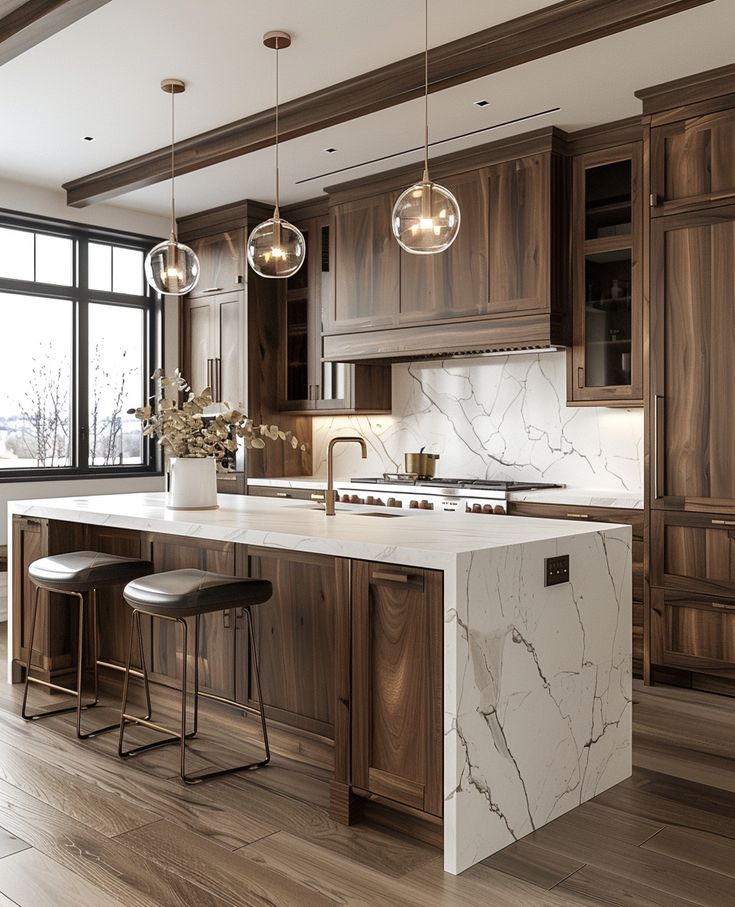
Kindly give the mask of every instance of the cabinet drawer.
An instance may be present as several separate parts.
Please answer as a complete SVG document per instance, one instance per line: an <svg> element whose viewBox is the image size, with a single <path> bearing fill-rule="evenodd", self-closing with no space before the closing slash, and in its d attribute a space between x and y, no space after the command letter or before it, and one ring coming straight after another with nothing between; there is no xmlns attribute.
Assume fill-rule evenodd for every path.
<svg viewBox="0 0 735 907"><path fill-rule="evenodd" d="M508 514L543 518L560 519L575 519L595 522L617 523L631 525L633 538L642 540L644 533L644 511L634 509L592 506L586 507L573 505L526 502L509 502Z"/></svg>
<svg viewBox="0 0 735 907"><path fill-rule="evenodd" d="M668 593L660 589L653 589L651 599L651 617L653 645L651 659L654 663L690 669L703 668L716 668L729 669L735 666L735 603L713 600L698 596L685 596Z"/></svg>
<svg viewBox="0 0 735 907"><path fill-rule="evenodd" d="M651 511L651 581L652 585L672 590L735 597L735 519L724 515Z"/></svg>
<svg viewBox="0 0 735 907"><path fill-rule="evenodd" d="M325 497L325 489L315 488L311 489L297 488L293 488L286 486L272 486L248 485L247 490L247 494L253 496L273 497L286 499L323 501Z"/></svg>

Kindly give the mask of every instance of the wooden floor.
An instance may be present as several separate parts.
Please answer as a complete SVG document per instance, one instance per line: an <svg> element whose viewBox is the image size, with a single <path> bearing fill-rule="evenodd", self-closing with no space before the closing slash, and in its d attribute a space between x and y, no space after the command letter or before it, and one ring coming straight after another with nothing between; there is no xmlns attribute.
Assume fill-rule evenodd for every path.
<svg viewBox="0 0 735 907"><path fill-rule="evenodd" d="M115 734L77 744L67 716L30 724L18 718L19 690L0 681L0 907L121 907L247 905L286 907L341 905L420 907L559 907L563 905L611 905L673 907L696 905L735 906L735 700L661 687L635 690L635 770L632 778L456 878L443 873L437 850L372 826L343 827L330 820L327 810L329 772L306 765L324 754L319 746L274 733L277 755L268 769L193 787L183 787L176 778L176 751L160 750L123 764L115 757ZM209 746L216 760L238 757L206 736L194 746L198 753ZM218 731L255 727L257 722L236 718ZM3 630L0 657L5 660ZM192 767L206 764L199 756Z"/></svg>

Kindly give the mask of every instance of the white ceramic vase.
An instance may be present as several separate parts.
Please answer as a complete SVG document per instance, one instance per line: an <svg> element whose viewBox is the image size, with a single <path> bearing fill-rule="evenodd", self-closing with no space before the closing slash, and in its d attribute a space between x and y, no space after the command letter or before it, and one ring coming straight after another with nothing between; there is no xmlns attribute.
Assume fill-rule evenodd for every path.
<svg viewBox="0 0 735 907"><path fill-rule="evenodd" d="M168 481L167 508L177 510L212 510L218 508L217 497L216 460L211 457L173 457L169 460L168 471Z"/></svg>

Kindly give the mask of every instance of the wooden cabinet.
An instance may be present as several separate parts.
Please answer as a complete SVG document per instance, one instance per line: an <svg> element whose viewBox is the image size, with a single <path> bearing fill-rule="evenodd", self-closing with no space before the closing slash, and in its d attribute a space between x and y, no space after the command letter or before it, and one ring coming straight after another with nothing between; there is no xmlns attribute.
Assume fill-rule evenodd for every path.
<svg viewBox="0 0 735 907"><path fill-rule="evenodd" d="M352 563L352 785L359 792L375 795L436 816L442 816L443 791L442 752L443 651L442 576L439 572L357 561Z"/></svg>
<svg viewBox="0 0 735 907"><path fill-rule="evenodd" d="M461 214L461 220L459 232L453 244L443 253L432 255L418 255L400 251L400 323L414 323L484 315L489 313L488 298L488 182L483 171L477 170L441 179L442 184L456 196Z"/></svg>
<svg viewBox="0 0 735 907"><path fill-rule="evenodd" d="M188 350L186 376L193 389L197 392L207 386L211 387L214 402L226 402L236 407L245 407L247 399L245 348L246 344L245 305L245 292L230 292L201 297L187 297L185 301L186 346Z"/></svg>
<svg viewBox="0 0 735 907"><path fill-rule="evenodd" d="M651 173L652 213L654 217L684 211L725 204L735 199L735 110L727 109L688 118L651 129Z"/></svg>
<svg viewBox="0 0 735 907"><path fill-rule="evenodd" d="M331 253L334 275L334 293L324 310L326 330L368 330L397 324L400 307L400 248L392 235L391 218L395 193L383 193L372 197L356 199L338 204L331 209Z"/></svg>
<svg viewBox="0 0 735 907"><path fill-rule="evenodd" d="M570 405L642 405L643 306L642 301L642 233L643 213L641 196L642 158L641 143L637 142L608 150L579 155L574 162L573 201L573 346L567 351L568 363L567 398Z"/></svg>
<svg viewBox="0 0 735 907"><path fill-rule="evenodd" d="M323 501L325 498L325 493L324 489L312 488L296 488L284 485L256 485L249 483L247 492L250 496L263 497L273 497L286 499Z"/></svg>
<svg viewBox="0 0 735 907"><path fill-rule="evenodd" d="M274 591L271 600L253 609L254 629L259 654L264 700L270 717L330 738L334 737L335 711L334 682L336 648L346 642L336 638L337 612L350 609L343 591L345 584L340 577L347 568L345 561L333 557L250 548L250 576L272 581ZM237 694L240 701L254 701L253 688L254 678L244 661L237 665ZM244 633L245 627L242 621L239 629Z"/></svg>
<svg viewBox="0 0 735 907"><path fill-rule="evenodd" d="M735 346L735 282L735 205L695 213L656 219L652 234L651 390L650 409L651 425L651 506L657 508L735 513L735 409L732 404L733 350Z"/></svg>
<svg viewBox="0 0 735 907"><path fill-rule="evenodd" d="M651 595L651 660L655 665L715 674L723 680L735 681L735 601L719 601L691 594L668 592L662 589L653 589Z"/></svg>
<svg viewBox="0 0 735 907"><path fill-rule="evenodd" d="M203 296L242 289L245 281L245 238L243 229L234 229L190 240L189 245L198 257L200 266L200 276L196 286L190 295L194 297Z"/></svg>
<svg viewBox="0 0 735 907"><path fill-rule="evenodd" d="M651 585L674 591L735 598L735 516L715 515L703 513L654 510L651 515Z"/></svg>
<svg viewBox="0 0 735 907"><path fill-rule="evenodd" d="M569 235L568 227L570 160L562 134L548 129L529 139L473 150L472 155L437 160L432 175L458 197L462 224L455 242L446 251L429 257L402 252L391 232L390 208L409 178L405 173L380 177L381 194L370 194L374 183L337 188L331 211L335 264L334 293L325 320L323 356L329 361L404 360L567 344L569 340Z"/></svg>
<svg viewBox="0 0 735 907"><path fill-rule="evenodd" d="M632 526L632 586L633 618L632 637L633 671L636 676L641 676L643 672L644 644L644 601L645 597L644 564L644 510L601 507L585 507L568 505L525 502L509 502L508 513L512 515L558 519L565 519L627 524Z"/></svg>
<svg viewBox="0 0 735 907"><path fill-rule="evenodd" d="M247 659L247 649L235 653L235 608L224 611L203 615L200 620L199 670L200 686L203 691L234 699L235 689L235 660ZM235 546L231 543L221 543L179 536L169 536L150 533L143 536L143 554L151 560L155 573L186 568L193 568L235 576ZM181 630L176 622L157 620L152 623L148 637L147 662L152 679L173 686L180 686L182 653ZM188 657L193 668L194 648L194 634L190 631Z"/></svg>
<svg viewBox="0 0 735 907"><path fill-rule="evenodd" d="M368 413L391 412L391 374L389 365L371 364L352 364L324 361L322 347L322 312L329 309L333 297L329 218L325 215L296 223L304 235L306 244L306 261L294 276L282 282L282 291L284 295L282 329L279 344L279 410L286 411L320 413Z"/></svg>

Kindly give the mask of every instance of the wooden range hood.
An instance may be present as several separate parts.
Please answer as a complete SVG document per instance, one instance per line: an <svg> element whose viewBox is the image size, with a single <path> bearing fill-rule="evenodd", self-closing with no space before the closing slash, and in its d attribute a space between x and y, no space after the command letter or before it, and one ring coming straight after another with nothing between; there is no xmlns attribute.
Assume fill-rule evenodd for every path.
<svg viewBox="0 0 735 907"><path fill-rule="evenodd" d="M324 358L329 361L399 361L563 347L570 343L570 280L569 223L571 154L567 134L550 127L432 161L432 174L458 198L463 223L455 243L445 252L430 256L412 255L401 250L391 234L390 221L393 202L416 167L326 189L329 194L332 297L324 304Z"/></svg>

